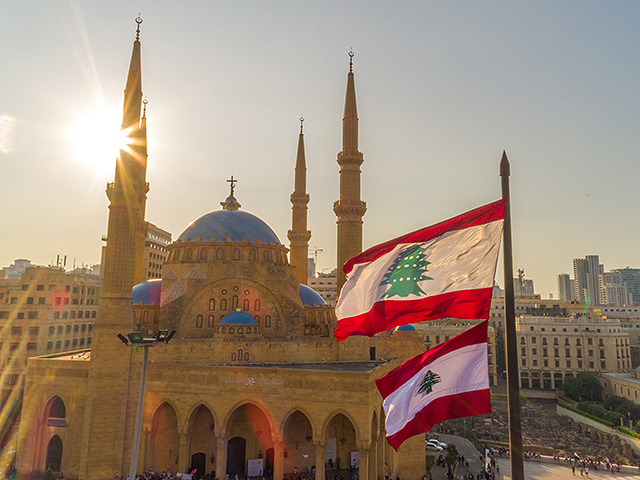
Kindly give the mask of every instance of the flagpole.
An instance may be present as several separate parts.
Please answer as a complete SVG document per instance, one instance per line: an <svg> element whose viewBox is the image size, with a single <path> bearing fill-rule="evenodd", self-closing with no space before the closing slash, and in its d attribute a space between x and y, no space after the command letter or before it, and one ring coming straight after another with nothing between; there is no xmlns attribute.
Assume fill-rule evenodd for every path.
<svg viewBox="0 0 640 480"><path fill-rule="evenodd" d="M504 265L506 344L508 396L509 435L511 478L515 480L524 480L523 448L522 437L517 348L515 317L515 306L513 276L512 245L511 230L509 183L510 166L505 150L503 153L500 166L500 172L502 188L502 197L505 202L504 227Z"/></svg>

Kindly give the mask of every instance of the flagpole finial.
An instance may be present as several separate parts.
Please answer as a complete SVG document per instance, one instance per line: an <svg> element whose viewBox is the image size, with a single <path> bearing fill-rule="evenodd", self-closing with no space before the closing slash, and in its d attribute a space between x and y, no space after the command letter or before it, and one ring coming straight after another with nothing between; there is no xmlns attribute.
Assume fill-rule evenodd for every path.
<svg viewBox="0 0 640 480"><path fill-rule="evenodd" d="M500 176L510 176L510 164L505 150L503 150L503 152L500 164Z"/></svg>

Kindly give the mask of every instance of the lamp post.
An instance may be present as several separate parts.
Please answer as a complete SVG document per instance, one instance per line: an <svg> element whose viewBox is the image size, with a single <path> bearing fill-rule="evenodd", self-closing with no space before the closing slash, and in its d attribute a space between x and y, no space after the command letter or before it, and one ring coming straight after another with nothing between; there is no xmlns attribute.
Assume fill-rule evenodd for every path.
<svg viewBox="0 0 640 480"><path fill-rule="evenodd" d="M129 332L126 337L120 333L116 336L127 346L131 343L132 347L143 347L143 359L137 407L133 442L132 449L132 455L129 476L129 480L135 480L140 436L143 402L144 404L144 397L149 347L155 346L160 343L168 343L177 331L159 330L151 338L144 338L140 331Z"/></svg>

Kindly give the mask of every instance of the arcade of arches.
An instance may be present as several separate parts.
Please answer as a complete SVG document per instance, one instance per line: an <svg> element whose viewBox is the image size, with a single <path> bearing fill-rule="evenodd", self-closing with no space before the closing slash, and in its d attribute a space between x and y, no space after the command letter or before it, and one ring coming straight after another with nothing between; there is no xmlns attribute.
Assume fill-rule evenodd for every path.
<svg viewBox="0 0 640 480"><path fill-rule="evenodd" d="M361 478L365 479L364 469L368 470L368 477L375 479L383 472L384 465L393 462L376 411L372 416L370 429L371 437L365 442L359 441L356 425L345 413L336 412L329 418L315 420L297 408L282 419L271 418L261 407L251 403L245 403L235 408L219 425L214 419L214 414L205 404L199 404L182 422L173 406L167 402L163 402L154 410L149 427L146 431L147 440L144 450L145 466L153 466L155 471L164 470L167 464L174 471L198 470L199 475L215 472L215 476L231 475L245 478L247 474L247 462L251 459L263 459L265 474L278 478L295 471L308 471L314 466L318 478L323 478L322 472L326 469L347 468L354 459L361 470Z"/></svg>

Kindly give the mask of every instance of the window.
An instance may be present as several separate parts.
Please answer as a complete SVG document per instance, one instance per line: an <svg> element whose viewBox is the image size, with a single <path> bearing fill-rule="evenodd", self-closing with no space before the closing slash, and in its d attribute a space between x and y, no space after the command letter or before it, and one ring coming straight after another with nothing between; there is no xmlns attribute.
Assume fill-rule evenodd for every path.
<svg viewBox="0 0 640 480"><path fill-rule="evenodd" d="M66 332L67 334L71 333L71 327L72 329L71 325L67 325L66 328Z"/></svg>
<svg viewBox="0 0 640 480"><path fill-rule="evenodd" d="M267 262L270 261L270 256L268 251L264 251L263 254L263 261Z"/></svg>
<svg viewBox="0 0 640 480"><path fill-rule="evenodd" d="M235 312L238 308L239 302L238 296L236 296L234 295L232 299L232 306L231 310Z"/></svg>
<svg viewBox="0 0 640 480"><path fill-rule="evenodd" d="M216 260L223 260L224 258L224 252L222 248L218 248L216 251Z"/></svg>
<svg viewBox="0 0 640 480"><path fill-rule="evenodd" d="M559 350L558 348L554 348L554 357L559 357Z"/></svg>
<svg viewBox="0 0 640 480"><path fill-rule="evenodd" d="M29 334L32 335L38 335L39 331L39 327L35 326L31 326L30 328L29 326Z"/></svg>
<svg viewBox="0 0 640 480"><path fill-rule="evenodd" d="M250 303L248 299L245 299L243 302L243 311L248 311L249 309L249 305Z"/></svg>
<svg viewBox="0 0 640 480"><path fill-rule="evenodd" d="M211 314L208 318L208 326L209 328L214 327L214 316L212 315Z"/></svg>
<svg viewBox="0 0 640 480"><path fill-rule="evenodd" d="M558 368L559 368L560 363L559 360L555 360L555 367Z"/></svg>
<svg viewBox="0 0 640 480"><path fill-rule="evenodd" d="M65 341L65 348L67 351L70 347L70 340L68 339L66 340Z"/></svg>
<svg viewBox="0 0 640 480"><path fill-rule="evenodd" d="M45 299L46 301L45 297L39 297L38 302L38 304L42 305L45 304Z"/></svg>
<svg viewBox="0 0 640 480"><path fill-rule="evenodd" d="M593 357L593 351L594 350L590 349L588 355L591 357Z"/></svg>
<svg viewBox="0 0 640 480"><path fill-rule="evenodd" d="M203 261L207 259L207 250L206 248L202 248L200 252L200 259L203 260Z"/></svg>
<svg viewBox="0 0 640 480"><path fill-rule="evenodd" d="M234 327L229 327L229 334L234 334L235 332L235 331Z"/></svg>
<svg viewBox="0 0 640 480"><path fill-rule="evenodd" d="M261 305L261 301L258 299L255 300L254 309L256 311L260 311Z"/></svg>
<svg viewBox="0 0 640 480"><path fill-rule="evenodd" d="M521 337L520 344L525 344L526 342L525 337Z"/></svg>
<svg viewBox="0 0 640 480"><path fill-rule="evenodd" d="M54 319L59 319L60 317L60 313L61 312L57 311L55 312L54 313Z"/></svg>
<svg viewBox="0 0 640 480"><path fill-rule="evenodd" d="M240 334L243 334L243 329L242 327L238 327L238 332L236 333Z"/></svg>
<svg viewBox="0 0 640 480"><path fill-rule="evenodd" d="M28 297L26 303L30 305L34 303L34 297Z"/></svg>
<svg viewBox="0 0 640 480"><path fill-rule="evenodd" d="M196 326L197 328L201 328L203 325L203 317L202 315L198 315L196 318Z"/></svg>
<svg viewBox="0 0 640 480"><path fill-rule="evenodd" d="M536 337L532 337L531 339L531 343L534 344L536 344Z"/></svg>
<svg viewBox="0 0 640 480"><path fill-rule="evenodd" d="M192 248L188 248L187 251L186 255L186 259L190 261L190 259L191 261L193 256L193 252Z"/></svg>
<svg viewBox="0 0 640 480"><path fill-rule="evenodd" d="M227 301L226 299L222 299L220 302L220 310L222 311L226 311L227 309Z"/></svg>
<svg viewBox="0 0 640 480"><path fill-rule="evenodd" d="M265 327L270 328L271 326L271 318L268 314L265 318Z"/></svg>
<svg viewBox="0 0 640 480"><path fill-rule="evenodd" d="M524 348L521 348L521 356L526 356L526 348L522 347Z"/></svg>
<svg viewBox="0 0 640 480"><path fill-rule="evenodd" d="M256 253L255 249L251 249L249 253L249 260L251 261L255 261L256 259Z"/></svg>
<svg viewBox="0 0 640 480"><path fill-rule="evenodd" d="M537 350L538 349L534 348L532 350L532 355L537 355Z"/></svg>
<svg viewBox="0 0 640 480"><path fill-rule="evenodd" d="M24 319L24 312L21 312L17 314L17 318L20 319Z"/></svg>
<svg viewBox="0 0 640 480"><path fill-rule="evenodd" d="M58 333L58 334L62 334L63 333L63 329L64 327L60 325L60 326L57 327ZM68 327L68 332L67 332L68 334L70 330L70 326L66 326Z"/></svg>
<svg viewBox="0 0 640 480"><path fill-rule="evenodd" d="M78 311L77 314L77 318L83 318L83 311Z"/></svg>
<svg viewBox="0 0 640 480"><path fill-rule="evenodd" d="M54 326L50 326L49 329L49 335L54 335L55 331L55 327Z"/></svg>
<svg viewBox="0 0 640 480"><path fill-rule="evenodd" d="M233 251L233 260L240 260L241 258L241 254L239 249L235 248Z"/></svg>
<svg viewBox="0 0 640 480"><path fill-rule="evenodd" d="M28 290L28 285L23 284L22 286L21 284L21 290L24 291Z"/></svg>
<svg viewBox="0 0 640 480"><path fill-rule="evenodd" d="M211 311L215 310L215 299L211 298L209 301L209 310Z"/></svg>
<svg viewBox="0 0 640 480"><path fill-rule="evenodd" d="M79 331L79 325L77 324L75 325L74 326L74 333L78 333Z"/></svg>
<svg viewBox="0 0 640 480"><path fill-rule="evenodd" d="M77 347L78 343L78 339L76 338L74 339L73 339L72 343L72 347L75 347L73 348Z"/></svg>
<svg viewBox="0 0 640 480"><path fill-rule="evenodd" d="M522 358L521 361L522 366L525 367L526 367L526 358Z"/></svg>
<svg viewBox="0 0 640 480"><path fill-rule="evenodd" d="M606 367L606 365L604 361L601 361L601 369L605 369Z"/></svg>
<svg viewBox="0 0 640 480"><path fill-rule="evenodd" d="M570 357L571 356L570 353L570 349L566 348L568 349L565 349L565 355L566 357Z"/></svg>

